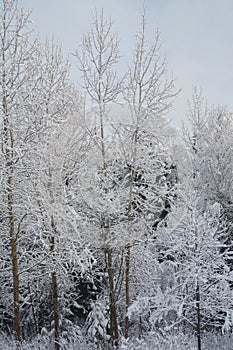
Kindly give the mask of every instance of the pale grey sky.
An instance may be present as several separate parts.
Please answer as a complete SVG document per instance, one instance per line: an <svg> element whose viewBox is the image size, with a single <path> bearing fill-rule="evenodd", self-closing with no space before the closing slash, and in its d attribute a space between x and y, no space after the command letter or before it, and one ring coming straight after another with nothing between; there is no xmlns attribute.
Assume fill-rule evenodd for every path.
<svg viewBox="0 0 233 350"><path fill-rule="evenodd" d="M181 120L185 118L187 107L187 99L191 98L193 85L201 86L204 94L210 105L226 105L233 111L233 0L227 0L107 0L19 0L20 4L33 10L33 18L36 26L42 37L55 35L63 45L64 53L74 52L80 43L82 33L89 29L92 20L91 13L95 8L99 9L103 8L106 15L110 15L115 22L115 29L120 35L122 54L129 58L130 50L134 45L134 37L138 27L140 14L144 3L148 20L148 37L152 38L152 35L158 26L161 33L162 43L162 52L167 56L168 70L176 79L176 87L182 89L169 116L173 123L179 125ZM74 69L74 80L79 78Z"/></svg>

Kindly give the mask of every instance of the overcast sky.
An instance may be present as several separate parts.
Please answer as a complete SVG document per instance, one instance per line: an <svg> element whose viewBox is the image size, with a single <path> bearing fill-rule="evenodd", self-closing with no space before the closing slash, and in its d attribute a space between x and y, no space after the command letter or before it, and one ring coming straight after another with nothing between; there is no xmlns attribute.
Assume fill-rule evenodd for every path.
<svg viewBox="0 0 233 350"><path fill-rule="evenodd" d="M146 9L148 26L148 37L152 40L153 34L158 26L161 33L162 43L162 53L167 55L168 70L176 79L176 87L182 89L169 116L173 123L179 126L187 111L187 100L191 98L193 86L201 86L204 94L210 105L227 105L229 109L233 111L233 0L110 0L18 0L22 6L33 10L33 20L42 37L55 35L63 45L65 54L75 51L80 44L82 33L89 29L92 19L91 13L95 8L99 9L103 8L106 15L111 15L115 29L120 35L122 55L129 57L130 51L134 45L134 39L138 26L143 3ZM73 78L77 81L78 77L74 68Z"/></svg>

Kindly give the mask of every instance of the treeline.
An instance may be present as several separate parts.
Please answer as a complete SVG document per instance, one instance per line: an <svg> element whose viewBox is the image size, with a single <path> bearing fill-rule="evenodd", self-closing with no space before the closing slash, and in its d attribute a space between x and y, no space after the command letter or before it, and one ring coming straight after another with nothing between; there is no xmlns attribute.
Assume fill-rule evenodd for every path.
<svg viewBox="0 0 233 350"><path fill-rule="evenodd" d="M142 15L129 68L123 76L118 75L117 67L121 59L118 37L113 31L113 21L105 18L103 12L94 12L92 28L83 37L80 50L75 53L82 77L80 88L73 85L70 76L70 64L63 56L60 48L54 39L42 43L32 28L31 13L19 8L16 0L3 0L0 33L1 43L0 56L1 135L0 282L0 317L1 331L8 336L14 336L16 346L22 349L24 340L45 339L55 349L70 349L74 343L94 349L116 349L127 346L137 338L143 339L152 334L178 332L195 333L199 350L201 349L203 331L226 332L232 330L232 287L233 279L232 266L233 154L232 149L233 115L223 108L208 108L201 94L195 90L189 108L189 130L183 130L183 136L170 126L166 116L178 92L168 74L166 61L162 58L159 32L155 33L154 40L150 43L146 36L145 14Z"/></svg>

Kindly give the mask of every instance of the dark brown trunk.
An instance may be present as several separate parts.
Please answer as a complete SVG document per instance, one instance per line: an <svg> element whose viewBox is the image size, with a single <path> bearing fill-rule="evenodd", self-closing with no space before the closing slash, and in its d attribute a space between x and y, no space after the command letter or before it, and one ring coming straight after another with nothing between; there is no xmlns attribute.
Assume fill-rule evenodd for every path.
<svg viewBox="0 0 233 350"><path fill-rule="evenodd" d="M10 174L8 180L8 212L10 221L9 224L10 237L11 247L12 271L13 277L13 301L14 315L14 319L13 323L15 336L18 349L20 348L22 339L21 339L20 316L20 304L19 281L18 261L17 244L17 237L15 234L14 220L13 209L13 204L12 183L12 179ZM9 170L12 171L12 169Z"/></svg>
<svg viewBox="0 0 233 350"><path fill-rule="evenodd" d="M197 336L198 350L201 350L201 321L200 304L200 289L199 284L197 281L196 292L196 307L197 319L196 330Z"/></svg>
<svg viewBox="0 0 233 350"><path fill-rule="evenodd" d="M142 318L143 317L139 316L139 339L143 338L142 337L143 331Z"/></svg>
<svg viewBox="0 0 233 350"><path fill-rule="evenodd" d="M125 277L126 293L126 308L125 327L125 338L127 339L129 336L129 322L128 311L130 304L130 287L129 289L130 283L130 247L129 244L126 248L126 268L125 273L126 273Z"/></svg>
<svg viewBox="0 0 233 350"><path fill-rule="evenodd" d="M131 177L130 181L129 198L127 214L128 220L128 228L129 242L131 237L132 215L133 191L133 190L135 179L135 168L137 152L138 135L139 131L139 127L137 125L135 132L133 143L133 151L131 169ZM125 338L127 339L129 336L129 322L128 311L130 304L130 267L131 251L130 242L126 246L125 270L125 306L126 310L125 323ZM139 101L140 103L140 98Z"/></svg>
<svg viewBox="0 0 233 350"><path fill-rule="evenodd" d="M36 316L35 308L34 307L33 300L31 292L30 284L28 282L28 290L30 297L31 308L32 312L32 316L34 321L35 329L36 334L39 334L40 332L39 325L39 321Z"/></svg>
<svg viewBox="0 0 233 350"><path fill-rule="evenodd" d="M14 301L13 299L14 307L14 328L15 336L17 344L17 347L20 348L21 341L21 337L20 318L20 304L19 283L18 265L17 248L17 242L14 237L11 240L12 261L13 281L13 293Z"/></svg>
<svg viewBox="0 0 233 350"><path fill-rule="evenodd" d="M2 78L2 84L3 96L2 100L3 122L3 147L5 155L6 167L7 189L7 202L9 222L9 232L11 248L12 271L13 279L13 307L14 319L13 324L17 347L20 348L22 339L21 339L20 316L20 307L19 280L17 242L17 236L15 233L15 219L13 209L13 191L12 187L13 173L13 161L14 139L12 131L9 125L9 117L7 99L6 73L3 67ZM5 53L2 49L2 62L4 67L5 61ZM6 34L6 29L5 22L6 18L4 13L3 28Z"/></svg>
<svg viewBox="0 0 233 350"><path fill-rule="evenodd" d="M57 279L56 272L52 272L52 280L53 298L54 316L54 321L55 339L55 350L59 350L60 349L59 336L59 321L58 302L58 292Z"/></svg>
<svg viewBox="0 0 233 350"><path fill-rule="evenodd" d="M119 347L119 335L118 326L117 313L116 300L114 284L113 272L112 257L112 249L108 247L107 253L108 273L109 285L109 289L110 309L110 330L111 340L113 348L118 349Z"/></svg>
<svg viewBox="0 0 233 350"><path fill-rule="evenodd" d="M52 282L52 287L53 303L54 323L54 344L55 350L59 350L60 349L59 336L59 312L58 297L58 293L57 276L55 271L54 270L51 274ZM55 252L55 238L53 235L50 240L50 250L52 254L53 256ZM52 219L52 226L55 232L55 226L53 218Z"/></svg>
<svg viewBox="0 0 233 350"><path fill-rule="evenodd" d="M114 334L114 348L117 349L119 348L119 334L118 327L117 314L117 310L116 303L114 300L113 311L113 318Z"/></svg>

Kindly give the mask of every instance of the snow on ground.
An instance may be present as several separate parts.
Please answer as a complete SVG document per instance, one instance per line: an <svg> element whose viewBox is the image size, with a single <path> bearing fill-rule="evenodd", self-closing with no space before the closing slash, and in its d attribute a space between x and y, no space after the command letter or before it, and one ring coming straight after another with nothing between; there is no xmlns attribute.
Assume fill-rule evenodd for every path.
<svg viewBox="0 0 233 350"><path fill-rule="evenodd" d="M130 341L122 343L119 350L197 350L197 343L194 335L177 333L172 335L168 335L164 336L156 334L152 334L145 339L134 339ZM206 333L203 335L202 346L202 350L232 350L233 338L233 334L219 335L211 333ZM111 350L106 348L106 345L96 344L87 344L84 339L82 341L75 339L68 341L62 338L61 343L61 350ZM23 350L53 350L54 346L50 338L50 340L43 337L39 337L33 341L23 344ZM12 339L0 335L0 350L16 350Z"/></svg>

